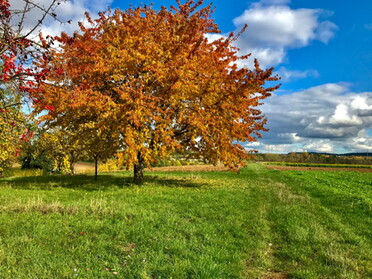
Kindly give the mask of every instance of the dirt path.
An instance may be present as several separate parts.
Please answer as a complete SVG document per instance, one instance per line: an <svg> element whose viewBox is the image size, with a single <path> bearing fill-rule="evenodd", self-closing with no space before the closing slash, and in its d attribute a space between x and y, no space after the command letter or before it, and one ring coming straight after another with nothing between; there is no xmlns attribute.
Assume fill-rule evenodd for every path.
<svg viewBox="0 0 372 279"><path fill-rule="evenodd" d="M161 172L184 171L188 172L201 171L227 171L230 169L221 164L216 166L212 165L200 165L180 166L154 167L150 169L145 169L146 172ZM372 168L343 168L321 167L308 167L288 166L268 165L264 165L270 169L274 169L284 171L288 170L309 171L309 170L316 171L352 171L369 173L372 172ZM75 173L81 173L94 172L94 164L86 162L78 162L75 166Z"/></svg>
<svg viewBox="0 0 372 279"><path fill-rule="evenodd" d="M148 172L162 172L183 171L191 171L189 172L198 171L228 171L229 169L223 165L222 164L217 166L211 165L200 165L178 166L158 167L154 167L150 169L146 168L145 171ZM77 173L81 173L94 172L94 165L93 163L83 162L79 162L75 164L75 172Z"/></svg>
<svg viewBox="0 0 372 279"><path fill-rule="evenodd" d="M75 173L79 174L80 173L94 172L94 165L93 163L83 162L77 162L75 165Z"/></svg>
<svg viewBox="0 0 372 279"><path fill-rule="evenodd" d="M159 167L155 167L150 169L146 169L146 171L152 172L165 171L163 172L180 171L191 171L189 172L196 171L227 171L230 169L228 168L221 164L222 165L213 166L215 165L197 165L181 166L177 166Z"/></svg>

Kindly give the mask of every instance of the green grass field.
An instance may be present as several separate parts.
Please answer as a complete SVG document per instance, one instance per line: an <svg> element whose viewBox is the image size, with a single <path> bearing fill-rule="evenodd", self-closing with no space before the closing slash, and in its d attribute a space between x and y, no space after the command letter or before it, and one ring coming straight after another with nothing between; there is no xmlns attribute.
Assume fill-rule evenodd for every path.
<svg viewBox="0 0 372 279"><path fill-rule="evenodd" d="M271 165L285 166L302 167L318 167L327 168L325 167L332 168L362 168L371 169L372 167L372 165L368 165L348 164L331 164L311 163L302 163L284 162L267 162L264 164Z"/></svg>
<svg viewBox="0 0 372 279"><path fill-rule="evenodd" d="M135 186L131 184L130 172L102 173L96 182L92 176L54 176L12 177L0 179L0 278L22 279L31 278L228 278L372 278L372 173L280 171L266 169L263 165L252 164L238 175L230 172L163 172L147 174L145 186Z"/></svg>

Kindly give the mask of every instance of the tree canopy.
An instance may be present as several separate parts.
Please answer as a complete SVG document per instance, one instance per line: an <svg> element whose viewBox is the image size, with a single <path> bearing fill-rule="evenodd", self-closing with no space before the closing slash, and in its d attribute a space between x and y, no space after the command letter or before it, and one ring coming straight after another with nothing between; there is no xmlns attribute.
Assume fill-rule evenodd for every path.
<svg viewBox="0 0 372 279"><path fill-rule="evenodd" d="M248 156L247 151L236 142L256 141L264 127L266 120L258 106L279 86L265 87L266 81L275 81L279 78L272 75L273 69L262 70L256 60L253 69L239 68L235 62L242 59L248 59L249 55L239 56L238 51L232 44L238 35L231 33L228 37L213 41L208 40L206 34L220 32L212 17L211 5L203 7L203 1L187 0L183 5L177 0L177 7L155 9L150 5L101 13L98 19L93 19L87 14L87 24L80 23L80 30L71 35L63 33L56 38L61 47L49 57L42 57L37 65L47 71L41 85L41 91L37 91L32 95L36 111L49 110L43 118L50 125L80 131L87 139L91 137L114 140L115 144L106 144L105 149L119 148L124 150L128 168L134 167L135 182L141 183L143 178L143 168L175 152L193 151L212 163L222 162L236 171Z"/></svg>

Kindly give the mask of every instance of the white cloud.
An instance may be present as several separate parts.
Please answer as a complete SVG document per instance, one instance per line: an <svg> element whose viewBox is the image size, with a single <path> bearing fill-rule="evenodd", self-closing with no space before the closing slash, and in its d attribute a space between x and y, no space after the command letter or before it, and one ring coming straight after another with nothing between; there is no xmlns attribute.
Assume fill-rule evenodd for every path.
<svg viewBox="0 0 372 279"><path fill-rule="evenodd" d="M331 147L335 150L341 149L354 151L365 148L368 144L372 143L372 137L368 135L367 130L372 128L372 92L360 92L356 93L351 91L348 84L342 83L336 84L326 84L310 88L302 91L284 95L277 96L267 99L262 108L268 119L268 124L269 132L263 134L261 141L264 145L277 145L281 146L286 145L291 146L297 150L302 148L303 150L320 151L324 152ZM363 142L359 139L364 138Z"/></svg>
<svg viewBox="0 0 372 279"><path fill-rule="evenodd" d="M368 99L367 96L363 95L364 96L357 96L353 99L351 103L351 107L356 110L359 110L372 111L372 104L371 99Z"/></svg>
<svg viewBox="0 0 372 279"><path fill-rule="evenodd" d="M350 141L344 143L346 149L350 151L351 152L372 152L372 137L367 134L366 130L361 130L356 137L351 139Z"/></svg>
<svg viewBox="0 0 372 279"><path fill-rule="evenodd" d="M319 140L321 141L313 141L303 146L304 150L309 151L322 152L326 153L330 153L334 152L334 148L332 144L330 142L323 140Z"/></svg>
<svg viewBox="0 0 372 279"><path fill-rule="evenodd" d="M336 32L338 28L337 25L336 25L330 21L326 21L319 23L319 25L315 32L316 34L316 38L319 40L324 43L328 43L335 35L335 30Z"/></svg>
<svg viewBox="0 0 372 279"><path fill-rule="evenodd" d="M260 149L261 152L278 153L282 153L297 152L301 152L301 150L297 150L293 148L293 146L289 144L284 144L274 145L266 144L263 149Z"/></svg>
<svg viewBox="0 0 372 279"><path fill-rule="evenodd" d="M218 34L212 33L214 34L205 34L205 36L208 40L208 42L212 42L218 40L222 38L226 39L227 37L227 35L222 34Z"/></svg>
<svg viewBox="0 0 372 279"><path fill-rule="evenodd" d="M278 74L282 79L282 81L288 81L296 79L300 79L310 77L315 77L313 78L319 77L319 73L317 70L311 69L303 71L295 70L289 70L284 67L280 67L277 72Z"/></svg>
<svg viewBox="0 0 372 279"><path fill-rule="evenodd" d="M240 54L244 54L251 53L255 55L253 57L258 59L260 65L264 68L269 66L270 65L276 65L282 63L285 56L285 52L284 49L262 48L243 49L239 46L240 52ZM253 61L254 61L250 56L248 59L244 60L239 60L235 62L239 68L247 67L249 68L253 68Z"/></svg>
<svg viewBox="0 0 372 279"><path fill-rule="evenodd" d="M337 125L361 125L363 122L361 118L356 115L352 115L352 111L349 111L349 107L345 104L338 104L333 114L330 118L328 123L330 124ZM327 122L323 123L327 125Z"/></svg>
<svg viewBox="0 0 372 279"><path fill-rule="evenodd" d="M317 21L318 10L303 9L293 10L286 6L271 6L267 7L259 6L255 6L252 8L247 10L240 16L234 19L234 24L238 27L247 24L251 27L247 32L247 37L256 44L265 44L282 46L302 46L307 45L310 40L316 38L315 32L319 24Z"/></svg>
<svg viewBox="0 0 372 279"><path fill-rule="evenodd" d="M333 23L329 21L321 21L319 17L327 15L326 11L319 9L292 9L287 4L291 1L275 0L264 0L253 4L238 17L233 20L237 30L240 30L244 24L248 24L248 28L236 42L237 47L240 48L242 53L252 53L252 56L258 59L263 66L275 66L286 61L287 53L289 49L303 47L309 45L311 41L317 40L327 44L333 37L338 27ZM248 66L252 65L251 61Z"/></svg>
<svg viewBox="0 0 372 279"><path fill-rule="evenodd" d="M249 148L256 148L262 145L260 142L256 141L257 142L250 142L246 144L246 147Z"/></svg>

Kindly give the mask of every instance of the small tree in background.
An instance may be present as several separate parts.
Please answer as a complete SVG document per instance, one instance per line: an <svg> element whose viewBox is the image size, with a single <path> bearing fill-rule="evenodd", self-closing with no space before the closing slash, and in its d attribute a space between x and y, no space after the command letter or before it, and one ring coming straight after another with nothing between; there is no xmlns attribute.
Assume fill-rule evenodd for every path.
<svg viewBox="0 0 372 279"><path fill-rule="evenodd" d="M70 167L68 153L64 146L61 145L60 138L60 134L53 132L51 133L40 130L36 134L31 140L24 143L22 147L20 158L21 165L23 169L41 169L48 173L52 172L65 174L70 173Z"/></svg>
<svg viewBox="0 0 372 279"><path fill-rule="evenodd" d="M109 158L111 158L116 154L119 147L119 134L114 127L111 126L105 127L105 129L93 126L92 123L88 123L88 125L81 125L79 131L80 131L79 135L81 138L81 146L84 151L88 156L94 160L95 168L95 178L97 181L98 175L98 161L105 161Z"/></svg>
<svg viewBox="0 0 372 279"><path fill-rule="evenodd" d="M63 151L64 156L68 162L68 168L70 174L75 174L75 170L74 168L77 161L81 159L84 155L84 151L81 142L83 140L77 133L66 130L51 130L50 132L57 142Z"/></svg>
<svg viewBox="0 0 372 279"><path fill-rule="evenodd" d="M101 13L99 18L94 20L87 14L88 27L80 23L80 31L71 36L63 33L56 39L61 45L61 51L54 51L52 58L43 57L38 64L47 71L46 81L41 86L42 91L33 94L38 112L47 108L49 113L42 118L52 125L65 127L72 122L77 126L91 123L102 131L112 131L117 145L124 150L127 159L126 166L134 168L134 183L143 183L143 169L161 158L167 157L176 152L194 151L211 163L222 162L236 172L249 156L246 150L236 142L256 141L267 120L257 107L279 86L264 88L266 81L275 81L279 78L272 76L273 69L262 70L256 60L254 64L254 69L238 68L236 62L249 56L239 56L233 44L237 37L232 33L227 37L211 42L206 38L206 34L219 32L218 27L211 18L212 13L211 6L202 7L203 1L187 0L183 5L177 0L177 7L168 8L163 7L158 11L146 6L120 11ZM102 137L103 142L107 141L107 137Z"/></svg>

